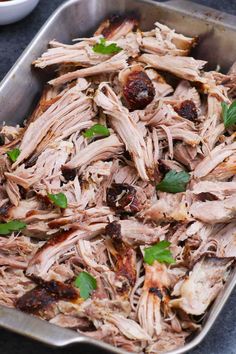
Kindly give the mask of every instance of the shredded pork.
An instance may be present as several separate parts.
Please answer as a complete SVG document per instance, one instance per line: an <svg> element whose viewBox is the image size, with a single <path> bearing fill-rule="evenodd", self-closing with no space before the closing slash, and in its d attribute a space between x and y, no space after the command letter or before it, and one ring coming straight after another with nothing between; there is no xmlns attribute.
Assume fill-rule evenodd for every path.
<svg viewBox="0 0 236 354"><path fill-rule="evenodd" d="M56 69L56 75L46 86L35 110L22 128L3 125L0 129L0 226L15 219L26 225L23 229L11 230L8 235L0 234L0 303L36 315L57 325L73 329L131 352L144 353L163 353L184 345L186 338L202 325L198 316L203 316L224 286L236 256L235 236L236 230L236 151L235 134L232 128L225 128L222 118L221 103L232 104L236 91L235 64L227 75L215 72L204 72L205 61L193 58L190 52L196 44L196 38L190 38L156 21L154 29L143 33L138 27L138 21L132 16L113 16L102 23L92 37L78 39L72 44L65 44L54 40L49 43L50 48L32 63L39 71L49 66ZM171 170L188 173L189 181L185 189L174 194L167 190L160 191L155 188ZM175 263L164 262L157 258L151 263L145 259L145 249L168 240ZM83 272L88 272L96 281L96 286L86 299L83 295L75 279ZM59 193L66 197L67 205L63 208L51 201L50 196ZM107 134L85 135L95 124L102 125ZM94 50L95 45L117 47L116 51L102 53ZM7 152L19 148L19 156L11 161Z"/></svg>

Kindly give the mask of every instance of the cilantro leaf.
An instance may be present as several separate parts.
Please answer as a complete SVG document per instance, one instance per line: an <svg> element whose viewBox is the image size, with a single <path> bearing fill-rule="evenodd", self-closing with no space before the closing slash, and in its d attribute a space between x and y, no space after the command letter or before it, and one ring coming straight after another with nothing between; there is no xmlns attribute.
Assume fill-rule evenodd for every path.
<svg viewBox="0 0 236 354"><path fill-rule="evenodd" d="M222 114L224 122L225 128L228 128L236 124L236 100L229 106L224 102L221 103L222 110Z"/></svg>
<svg viewBox="0 0 236 354"><path fill-rule="evenodd" d="M21 150L20 152L20 149L16 148L15 149L8 151L7 154L9 158L12 162L15 162L20 154Z"/></svg>
<svg viewBox="0 0 236 354"><path fill-rule="evenodd" d="M110 135L108 128L103 125L99 124L95 124L90 128L86 130L83 134L83 136L87 138L91 138L97 136L105 136L105 137Z"/></svg>
<svg viewBox="0 0 236 354"><path fill-rule="evenodd" d="M100 43L95 44L93 47L93 51L97 53L104 54L111 54L120 52L122 49L121 47L117 46L117 44L116 43L112 43L108 45L106 44L106 40L105 38L101 38L100 41Z"/></svg>
<svg viewBox="0 0 236 354"><path fill-rule="evenodd" d="M6 235L14 231L18 231L24 229L26 227L26 223L16 220L11 221L6 223L1 223L0 226L0 234L2 235Z"/></svg>
<svg viewBox="0 0 236 354"><path fill-rule="evenodd" d="M67 208L68 203L66 195L62 193L54 194L49 194L48 192L48 197L56 206L60 206L59 207L64 209Z"/></svg>
<svg viewBox="0 0 236 354"><path fill-rule="evenodd" d="M156 260L161 263L166 263L170 264L175 263L175 259L173 258L170 250L168 249L170 245L170 242L163 240L165 241L161 241L155 245L144 249L144 261L150 265L152 265L155 260Z"/></svg>
<svg viewBox="0 0 236 354"><path fill-rule="evenodd" d="M184 192L186 190L186 186L190 179L190 176L188 172L182 171L178 172L174 170L172 170L167 173L162 181L156 186L157 190L172 193Z"/></svg>
<svg viewBox="0 0 236 354"><path fill-rule="evenodd" d="M95 278L91 275L89 273L82 271L76 279L75 281L75 285L80 291L80 297L81 297L86 300L91 294L93 290L95 290L97 287L97 282Z"/></svg>

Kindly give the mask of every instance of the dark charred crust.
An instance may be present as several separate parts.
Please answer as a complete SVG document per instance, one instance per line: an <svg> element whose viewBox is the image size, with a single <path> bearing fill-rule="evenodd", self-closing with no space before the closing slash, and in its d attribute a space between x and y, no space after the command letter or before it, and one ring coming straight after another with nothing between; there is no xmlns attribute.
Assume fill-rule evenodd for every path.
<svg viewBox="0 0 236 354"><path fill-rule="evenodd" d="M38 210L31 210L26 213L26 217L31 217L37 215L38 215L39 211L38 213Z"/></svg>
<svg viewBox="0 0 236 354"><path fill-rule="evenodd" d="M3 220L8 218L9 216L10 209L12 208L12 204L9 202L7 202L3 204L0 208L0 219L4 219Z"/></svg>
<svg viewBox="0 0 236 354"><path fill-rule="evenodd" d="M34 155L33 155L28 159L25 161L25 167L28 168L33 167L37 161L38 160L38 156L40 156L36 154Z"/></svg>
<svg viewBox="0 0 236 354"><path fill-rule="evenodd" d="M162 177L166 175L165 174L169 172L170 170L170 168L165 164L164 160L158 160L158 171L159 173Z"/></svg>
<svg viewBox="0 0 236 354"><path fill-rule="evenodd" d="M110 188L107 189L106 196L106 201L108 206L116 210L117 212L124 213L124 212L134 214L140 211L141 210L141 206L136 196L136 190L133 186L126 184L121 184L113 183Z"/></svg>
<svg viewBox="0 0 236 354"><path fill-rule="evenodd" d="M61 169L63 177L64 177L66 181L73 181L75 178L77 173L76 169L71 169L64 167L61 168Z"/></svg>
<svg viewBox="0 0 236 354"><path fill-rule="evenodd" d="M138 24L138 20L132 15L128 16L116 15L117 14L113 15L102 24L103 28L101 32L101 33L104 37L108 39L112 37L114 32L125 22L128 22L133 23L133 30Z"/></svg>
<svg viewBox="0 0 236 354"><path fill-rule="evenodd" d="M175 106L174 108L177 113L184 118L190 120L190 121L194 121L198 118L198 114L197 109L195 103L191 100L186 100L182 102L181 103L179 106Z"/></svg>
<svg viewBox="0 0 236 354"><path fill-rule="evenodd" d="M125 150L122 156L124 158L127 160L132 161L132 157L128 150Z"/></svg>
<svg viewBox="0 0 236 354"><path fill-rule="evenodd" d="M116 287L117 293L121 294L119 295L124 295L130 292L130 283L127 277L122 275L123 274L118 274L116 278L119 283L121 284L120 287Z"/></svg>
<svg viewBox="0 0 236 354"><path fill-rule="evenodd" d="M64 219L65 220L60 220L54 219L56 220L53 220L49 222L48 221L48 225L50 229L54 229L61 228L61 227L66 225L68 224L68 220Z"/></svg>
<svg viewBox="0 0 236 354"><path fill-rule="evenodd" d="M160 298L161 301L163 299L163 295L160 289L159 289L155 287L151 287L150 289L149 287L149 293L151 293L155 295Z"/></svg>
<svg viewBox="0 0 236 354"><path fill-rule="evenodd" d="M41 206L40 204L40 210L47 210L51 208L52 210L53 206L51 200L49 199L47 195L42 195L37 193L36 196L36 197L40 202Z"/></svg>
<svg viewBox="0 0 236 354"><path fill-rule="evenodd" d="M24 312L34 314L40 314L40 311L45 310L50 305L57 300L54 294L52 294L48 293L46 289L38 286L33 289L29 291L19 298L17 300L15 305L17 309L18 309Z"/></svg>
<svg viewBox="0 0 236 354"><path fill-rule="evenodd" d="M22 199L26 199L27 194L27 190L21 186L20 185L18 186L20 195Z"/></svg>
<svg viewBox="0 0 236 354"><path fill-rule="evenodd" d="M47 292L54 295L57 299L68 300L75 300L78 298L78 294L76 290L73 286L54 280L46 281L40 278L35 276L31 276L31 279L42 288L46 289Z"/></svg>
<svg viewBox="0 0 236 354"><path fill-rule="evenodd" d="M70 230L70 231L61 232L57 233L42 246L36 253L36 255L39 254L43 251L49 247L51 247L64 241L65 240L70 236L73 231Z"/></svg>
<svg viewBox="0 0 236 354"><path fill-rule="evenodd" d="M45 245L42 246L46 248L50 246L53 246L64 241L71 235L72 231L64 231L66 232L61 232L54 235L51 239L47 241Z"/></svg>
<svg viewBox="0 0 236 354"><path fill-rule="evenodd" d="M199 194L198 193L197 197L199 200L204 201L214 201L218 200L217 196L215 196L215 195L208 192L203 192Z"/></svg>
<svg viewBox="0 0 236 354"><path fill-rule="evenodd" d="M121 233L121 225L116 221L113 222L108 224L105 229L105 234L111 237L112 240L117 241L121 241L122 238Z"/></svg>
<svg viewBox="0 0 236 354"><path fill-rule="evenodd" d="M31 276L31 278L37 285L35 288L29 291L19 298L17 300L15 306L19 309L24 312L33 314L40 315L46 310L50 307L50 305L60 300L71 301L77 300L78 296L78 293L74 287L54 280L49 281L45 281L40 278L35 276Z"/></svg>
<svg viewBox="0 0 236 354"><path fill-rule="evenodd" d="M105 234L110 237L117 252L122 253L126 250L126 247L122 240L121 229L121 225L116 221L113 222L108 224L105 229Z"/></svg>
<svg viewBox="0 0 236 354"><path fill-rule="evenodd" d="M235 265L235 257L216 257L215 255L211 255L207 253L205 253L201 255L201 257L197 260L199 261L200 259L204 259L204 262L211 263L219 264L220 265L224 266L228 265L227 269L228 268L230 268L234 263ZM194 264L195 265L197 262ZM230 263L231 262L233 263Z"/></svg>
<svg viewBox="0 0 236 354"><path fill-rule="evenodd" d="M125 252L121 252L123 253L117 257L117 269L118 267L117 273L122 276L128 279L130 285L133 287L136 281L136 266L135 257L133 257L133 253L134 253L133 249L129 248L126 248Z"/></svg>
<svg viewBox="0 0 236 354"><path fill-rule="evenodd" d="M151 103L154 98L155 94L155 89L152 82L148 76L144 71L138 70L132 72L127 76L126 81L123 87L123 94L130 110L144 109L147 105Z"/></svg>
<svg viewBox="0 0 236 354"><path fill-rule="evenodd" d="M0 146L6 145L5 144L5 135L2 133L0 133Z"/></svg>

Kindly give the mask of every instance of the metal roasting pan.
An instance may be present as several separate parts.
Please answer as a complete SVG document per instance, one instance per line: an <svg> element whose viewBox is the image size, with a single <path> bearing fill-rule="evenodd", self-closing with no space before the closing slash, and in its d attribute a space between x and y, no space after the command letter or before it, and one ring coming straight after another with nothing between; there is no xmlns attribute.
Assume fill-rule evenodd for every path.
<svg viewBox="0 0 236 354"><path fill-rule="evenodd" d="M194 56L208 61L210 70L219 64L225 73L236 58L236 17L184 0L173 0L162 3L146 0L70 0L58 8L45 24L21 56L2 82L0 86L0 122L5 121L9 124L22 123L35 106L43 85L50 76L50 72L46 73L32 68L30 63L46 50L49 40L54 39L61 41L68 42L73 38L80 37L91 34L101 20L113 13L121 13L133 11L139 13L141 20L141 28L145 30L151 29L156 20L164 23L187 35L199 35L200 39L198 47L194 49ZM93 340L74 331L60 328L47 322L15 310L0 306L0 326L23 335L55 347L63 347L78 343L78 353L128 353L100 341ZM236 283L236 268L232 273L223 289L205 317L202 329L193 335L188 341L184 347L173 350L168 354L179 354L187 352L200 343L209 331L230 295Z"/></svg>

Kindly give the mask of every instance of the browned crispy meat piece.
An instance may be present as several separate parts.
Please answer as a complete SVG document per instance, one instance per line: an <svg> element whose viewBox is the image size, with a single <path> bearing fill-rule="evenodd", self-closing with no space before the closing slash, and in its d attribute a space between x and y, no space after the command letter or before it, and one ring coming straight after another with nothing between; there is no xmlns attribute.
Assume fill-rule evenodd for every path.
<svg viewBox="0 0 236 354"><path fill-rule="evenodd" d="M179 115L191 121L195 121L198 117L198 114L197 109L195 103L191 100L186 100L175 106L174 109Z"/></svg>
<svg viewBox="0 0 236 354"><path fill-rule="evenodd" d="M138 25L138 21L134 16L130 16L112 15L111 17L101 23L101 24L97 30L94 35L96 36L98 35L102 35L107 39L111 39L115 40L125 35L130 32Z"/></svg>
<svg viewBox="0 0 236 354"><path fill-rule="evenodd" d="M44 288L38 286L33 289L25 293L24 295L17 299L16 304L16 308L24 312L33 314L38 315L39 315L49 307L56 299L55 294L50 293Z"/></svg>
<svg viewBox="0 0 236 354"><path fill-rule="evenodd" d="M31 277L38 285L34 288L26 293L24 295L17 299L16 304L16 308L28 313L36 314L41 315L50 305L59 300L72 301L78 299L78 293L74 287L54 280L46 281L38 277Z"/></svg>
<svg viewBox="0 0 236 354"><path fill-rule="evenodd" d="M36 276L32 276L31 279L39 286L43 288L48 292L55 295L54 296L58 299L69 300L76 300L78 297L78 293L74 287L70 285L54 280L52 280L46 281L41 278Z"/></svg>
<svg viewBox="0 0 236 354"><path fill-rule="evenodd" d="M123 95L125 98L127 105L130 110L143 109L150 103L153 101L155 94L155 89L152 82L144 70L141 66L138 65L127 69L120 75L123 86Z"/></svg>
<svg viewBox="0 0 236 354"><path fill-rule="evenodd" d="M3 204L0 208L0 220L4 220L8 218L9 217L9 213L12 206L12 204L11 203L7 201L7 202Z"/></svg>
<svg viewBox="0 0 236 354"><path fill-rule="evenodd" d="M106 235L110 236L113 241L117 243L120 243L122 239L121 232L121 226L117 221L113 221L115 222L110 223L106 226L105 231Z"/></svg>
<svg viewBox="0 0 236 354"><path fill-rule="evenodd" d="M125 212L134 214L140 211L141 210L141 206L136 196L136 189L132 186L125 183L124 184L114 183L113 183L111 187L107 189L106 197L107 205L114 209L118 212Z"/></svg>
<svg viewBox="0 0 236 354"><path fill-rule="evenodd" d="M72 169L68 168L62 166L61 171L62 169L62 174L66 181L71 181L75 179L76 175L76 169Z"/></svg>
<svg viewBox="0 0 236 354"><path fill-rule="evenodd" d="M131 248L126 248L126 250L120 254L117 255L117 273L127 278L131 286L134 286L136 279L136 252Z"/></svg>

